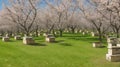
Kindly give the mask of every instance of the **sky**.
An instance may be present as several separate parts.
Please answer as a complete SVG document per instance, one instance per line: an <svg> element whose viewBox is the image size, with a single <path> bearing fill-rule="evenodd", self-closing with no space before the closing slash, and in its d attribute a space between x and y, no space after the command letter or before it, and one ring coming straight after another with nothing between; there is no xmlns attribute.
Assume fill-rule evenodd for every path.
<svg viewBox="0 0 120 67"><path fill-rule="evenodd" d="M2 0L4 1L0 0L0 10L2 10L2 2L5 1L3 2L7 3L7 0ZM43 7L45 6L45 1L43 0L42 1L40 6Z"/></svg>
<svg viewBox="0 0 120 67"><path fill-rule="evenodd" d="M2 8L2 0L0 0L0 11Z"/></svg>
<svg viewBox="0 0 120 67"><path fill-rule="evenodd" d="M7 0L1 0L0 1L0 10L2 10L2 1L4 1L6 4ZM41 5L41 7L45 7L45 3L44 0L42 0L40 7ZM86 2L87 0L84 1ZM51 1L52 1L53 0L51 0ZM89 1L90 0L88 0L88 1Z"/></svg>

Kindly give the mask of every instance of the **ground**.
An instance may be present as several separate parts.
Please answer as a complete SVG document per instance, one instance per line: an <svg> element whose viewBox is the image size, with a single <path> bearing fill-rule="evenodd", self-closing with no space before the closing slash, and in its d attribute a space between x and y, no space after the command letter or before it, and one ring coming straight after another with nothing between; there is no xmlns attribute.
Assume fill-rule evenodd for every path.
<svg viewBox="0 0 120 67"><path fill-rule="evenodd" d="M64 36L62 37L57 37L56 40L58 42L52 43L46 43L44 39L44 37L36 37L36 45L24 45L22 42L22 40L18 41L16 41L13 39L12 38L10 42L2 42L2 40L0 40L0 67L120 67L120 62L110 62L105 59L105 54L106 56L107 50L107 45L108 44L104 43L104 46L106 46L106 47L102 48L93 48L92 46L92 42L97 41L97 38L90 37L89 35L83 36L80 35L82 34L64 34Z"/></svg>

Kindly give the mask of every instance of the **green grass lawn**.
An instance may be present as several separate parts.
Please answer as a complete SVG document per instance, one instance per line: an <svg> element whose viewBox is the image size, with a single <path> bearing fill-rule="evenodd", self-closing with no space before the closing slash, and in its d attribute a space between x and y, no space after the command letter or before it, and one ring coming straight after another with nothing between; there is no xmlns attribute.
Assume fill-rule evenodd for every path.
<svg viewBox="0 0 120 67"><path fill-rule="evenodd" d="M107 57L105 57L107 52L107 45L105 42L104 44L106 47L102 48L93 48L92 46L92 42L97 41L97 38L95 38L87 36L82 36L79 34L65 34L63 35L65 36L56 38L57 43L46 43L44 39L44 37L39 37L35 38L36 40L37 45L24 45L22 42L22 40L18 41L16 41L13 39L12 38L10 42L2 42L2 40L0 40L0 67L120 67L120 62L110 62L105 59Z"/></svg>

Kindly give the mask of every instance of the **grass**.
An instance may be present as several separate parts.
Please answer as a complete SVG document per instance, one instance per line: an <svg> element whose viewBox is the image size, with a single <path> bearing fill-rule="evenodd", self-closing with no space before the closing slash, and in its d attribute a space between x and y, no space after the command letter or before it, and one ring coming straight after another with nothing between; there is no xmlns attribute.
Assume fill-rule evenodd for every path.
<svg viewBox="0 0 120 67"><path fill-rule="evenodd" d="M44 41L44 37L37 37L35 38L37 45L24 45L22 42L22 40L18 41L16 41L12 38L10 42L2 42L2 40L0 40L0 67L120 67L120 62L110 62L105 59L105 56L107 52L107 47L103 48L93 48L92 46L92 42L97 41L97 38L90 37L89 35L83 36L80 35L82 34L64 34L64 36L62 37L57 37L56 40L58 42L52 43L48 43ZM106 45L108 44L104 43L105 46L108 46Z"/></svg>

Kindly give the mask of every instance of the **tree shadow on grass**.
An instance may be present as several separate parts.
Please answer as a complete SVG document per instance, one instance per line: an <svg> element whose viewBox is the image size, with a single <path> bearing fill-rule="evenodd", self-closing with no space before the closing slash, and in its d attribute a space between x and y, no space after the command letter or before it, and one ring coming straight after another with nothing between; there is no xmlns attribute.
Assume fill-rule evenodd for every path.
<svg viewBox="0 0 120 67"><path fill-rule="evenodd" d="M102 46L99 48L106 48L106 46Z"/></svg>
<svg viewBox="0 0 120 67"><path fill-rule="evenodd" d="M44 38L33 38L36 40L44 40Z"/></svg>
<svg viewBox="0 0 120 67"><path fill-rule="evenodd" d="M17 41L11 40L7 41L10 42L15 42Z"/></svg>
<svg viewBox="0 0 120 67"><path fill-rule="evenodd" d="M63 36L61 37L66 37L70 38L75 37L89 37L87 36Z"/></svg>
<svg viewBox="0 0 120 67"><path fill-rule="evenodd" d="M39 41L36 42L46 42L43 40Z"/></svg>
<svg viewBox="0 0 120 67"><path fill-rule="evenodd" d="M66 46L73 46L69 43L61 42L63 43L59 43L59 45Z"/></svg>
<svg viewBox="0 0 120 67"><path fill-rule="evenodd" d="M61 40L53 42L54 43L59 43L64 42L64 40Z"/></svg>
<svg viewBox="0 0 120 67"><path fill-rule="evenodd" d="M67 39L77 40L90 42L90 43L94 41L98 41L100 39L96 38L92 38L82 37L72 37Z"/></svg>
<svg viewBox="0 0 120 67"><path fill-rule="evenodd" d="M102 46L100 47L95 47L98 48L106 48L106 46Z"/></svg>
<svg viewBox="0 0 120 67"><path fill-rule="evenodd" d="M67 39L77 40L81 40L81 38L79 37L72 37Z"/></svg>
<svg viewBox="0 0 120 67"><path fill-rule="evenodd" d="M34 44L30 44L28 45L35 46L48 46L46 44L36 43Z"/></svg>

